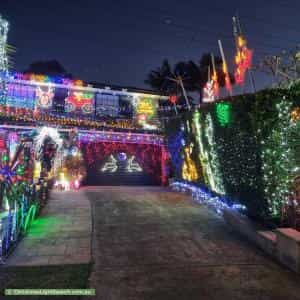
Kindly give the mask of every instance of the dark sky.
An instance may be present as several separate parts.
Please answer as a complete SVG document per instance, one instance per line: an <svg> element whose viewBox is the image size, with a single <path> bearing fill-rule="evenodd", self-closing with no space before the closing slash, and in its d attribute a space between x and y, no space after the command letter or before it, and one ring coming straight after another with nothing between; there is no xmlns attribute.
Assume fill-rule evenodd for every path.
<svg viewBox="0 0 300 300"><path fill-rule="evenodd" d="M259 60L264 53L277 53L284 48L290 49L299 43L300 31L299 17L300 0L254 0L250 1L230 0L225 1L177 0L154 0L150 1L134 0L112 0L108 1L96 0L42 0L38 1L28 0L0 0L0 13L10 22L9 43L16 47L17 51L14 57L16 70L23 71L32 61L39 60L57 59L76 77L85 80L130 86L145 87L143 81L150 70L160 65L163 58L169 58L171 62L190 59L199 60L202 53L214 51L218 55L217 39L222 38L228 62L233 61L234 49L231 20L232 15L238 11L250 47L255 49L255 63ZM269 79L256 73L257 85L267 84Z"/></svg>

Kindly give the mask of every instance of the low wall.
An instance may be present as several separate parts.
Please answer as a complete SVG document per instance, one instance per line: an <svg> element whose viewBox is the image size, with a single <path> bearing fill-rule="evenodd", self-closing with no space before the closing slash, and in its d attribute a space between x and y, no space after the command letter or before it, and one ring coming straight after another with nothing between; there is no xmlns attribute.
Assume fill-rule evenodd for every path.
<svg viewBox="0 0 300 300"><path fill-rule="evenodd" d="M225 220L233 229L241 234L254 243L269 255L276 259L281 263L297 273L300 273L300 232L294 229L290 228L279 228L274 231L270 231L266 230L250 221L247 217L228 209L223 209L223 216Z"/></svg>

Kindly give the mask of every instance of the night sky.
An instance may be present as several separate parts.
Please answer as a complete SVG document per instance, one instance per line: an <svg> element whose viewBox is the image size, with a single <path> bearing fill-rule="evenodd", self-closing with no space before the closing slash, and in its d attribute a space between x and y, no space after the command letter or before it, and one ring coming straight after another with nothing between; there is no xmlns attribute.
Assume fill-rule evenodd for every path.
<svg viewBox="0 0 300 300"><path fill-rule="evenodd" d="M183 60L199 60L202 53L214 51L218 55L217 38L222 39L228 63L232 62L235 48L232 33L231 16L238 12L250 47L255 50L255 63L266 53L277 54L283 49L291 49L300 42L299 0L262 0L242 1L238 0L212 1L191 0L187 1L171 0L154 0L150 1L134 0L128 1L122 0L99 1L84 0L52 0L34 1L0 0L0 13L10 22L9 43L17 48L14 58L14 66L17 71L23 71L32 61L56 59L75 77L88 81L95 81L126 86L146 87L143 81L150 70L159 66L163 59L167 58L172 62ZM269 83L270 79L256 73L256 80L259 87Z"/></svg>

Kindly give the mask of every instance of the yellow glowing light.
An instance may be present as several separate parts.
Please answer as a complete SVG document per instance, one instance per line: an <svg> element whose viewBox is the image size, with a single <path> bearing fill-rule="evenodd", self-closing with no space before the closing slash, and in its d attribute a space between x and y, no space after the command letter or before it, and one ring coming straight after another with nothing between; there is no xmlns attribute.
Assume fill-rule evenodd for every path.
<svg viewBox="0 0 300 300"><path fill-rule="evenodd" d="M153 103L151 99L145 98L140 101L137 106L137 110L138 114L144 114L148 116L153 116L155 112L155 108Z"/></svg>
<svg viewBox="0 0 300 300"><path fill-rule="evenodd" d="M182 177L184 180L191 181L197 181L199 177L196 167L195 162L191 159L190 154L191 150L190 147L185 147L184 150L185 155L185 159L182 168Z"/></svg>
<svg viewBox="0 0 300 300"><path fill-rule="evenodd" d="M296 109L295 107L291 113L291 117L293 121L300 121L300 107L296 107Z"/></svg>
<svg viewBox="0 0 300 300"><path fill-rule="evenodd" d="M241 36L239 36L238 39L238 45L239 47L243 47L244 46L246 42L244 38Z"/></svg>
<svg viewBox="0 0 300 300"><path fill-rule="evenodd" d="M39 179L41 171L41 162L37 161L36 161L34 165L34 170L33 175L34 181L37 181Z"/></svg>

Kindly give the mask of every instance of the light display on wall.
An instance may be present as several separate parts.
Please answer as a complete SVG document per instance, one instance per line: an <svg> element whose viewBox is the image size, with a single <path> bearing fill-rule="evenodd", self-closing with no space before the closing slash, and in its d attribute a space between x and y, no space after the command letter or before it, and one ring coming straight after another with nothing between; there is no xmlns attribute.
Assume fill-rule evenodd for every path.
<svg viewBox="0 0 300 300"><path fill-rule="evenodd" d="M12 83L8 83L7 86L7 96L6 105L10 107L21 108L29 109L34 110L36 102L36 98L35 87L30 85L25 85Z"/></svg>
<svg viewBox="0 0 300 300"><path fill-rule="evenodd" d="M143 128L147 129L154 130L158 128L158 122L155 118L156 114L156 105L153 99L149 98L138 98L140 97L134 99L136 100L134 101L136 109L136 115L138 122Z"/></svg>
<svg viewBox="0 0 300 300"><path fill-rule="evenodd" d="M117 117L119 114L120 109L119 100L120 97L118 95L104 94L97 93L96 92L95 97L96 116L102 117L103 116Z"/></svg>
<svg viewBox="0 0 300 300"><path fill-rule="evenodd" d="M162 145L149 144L145 144L137 142L133 143L119 142L114 142L108 141L104 142L100 140L91 140L79 139L79 146L82 152L87 168L87 176L92 176L101 173L101 169L110 157L111 154L115 158L110 160L110 166L112 167L117 164L114 160L118 161L118 167L121 166L123 171L130 170L134 171L138 168L137 163L143 171L149 176L158 184L163 183L165 174L162 167L165 163L164 161L166 158L162 156ZM127 161L131 158L131 165L127 169L128 164L124 160L123 162L115 155L118 153L126 153ZM135 159L132 158L133 155Z"/></svg>
<svg viewBox="0 0 300 300"><path fill-rule="evenodd" d="M122 143L132 143L147 144L162 145L164 144L164 140L163 136L151 134L140 134L128 132L115 132L103 131L105 132L84 133L80 132L78 133L78 137L79 141L85 142L98 141L121 142Z"/></svg>
<svg viewBox="0 0 300 300"><path fill-rule="evenodd" d="M53 98L54 96L54 89L51 87L42 87L38 86L36 89L36 95L37 99L36 104L38 108L47 109L51 107L52 107Z"/></svg>
<svg viewBox="0 0 300 300"><path fill-rule="evenodd" d="M111 154L101 169L101 172L108 172L113 173L117 171L124 166L124 170L131 173L134 172L140 172L144 171L142 169L136 160L135 156L133 155L127 158L127 154L123 152L120 152L115 156Z"/></svg>
<svg viewBox="0 0 300 300"><path fill-rule="evenodd" d="M141 99L140 99L137 105L137 106L136 110L138 114L146 115L146 116L150 118L154 116L155 112L155 106L151 98L143 98Z"/></svg>
<svg viewBox="0 0 300 300"><path fill-rule="evenodd" d="M71 113L77 113L87 115L92 114L94 109L94 93L88 92L79 91L75 91L71 90L68 96L65 100L65 108L66 112Z"/></svg>

